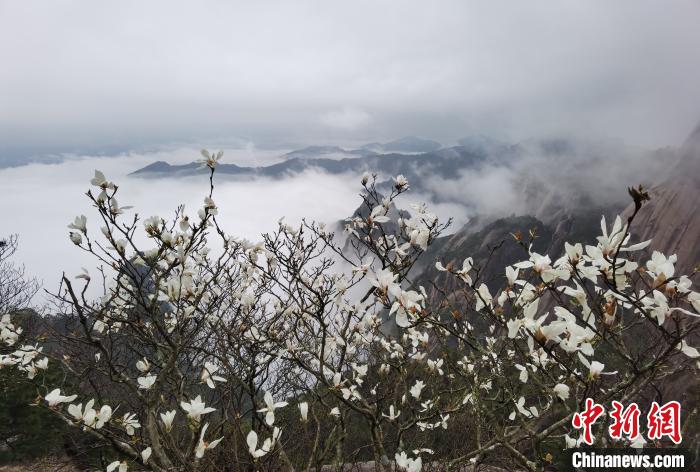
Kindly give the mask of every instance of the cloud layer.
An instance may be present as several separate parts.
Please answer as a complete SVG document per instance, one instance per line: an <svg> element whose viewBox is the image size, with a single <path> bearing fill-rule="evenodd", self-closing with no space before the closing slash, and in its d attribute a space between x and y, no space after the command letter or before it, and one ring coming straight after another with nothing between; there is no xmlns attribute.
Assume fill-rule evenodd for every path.
<svg viewBox="0 0 700 472"><path fill-rule="evenodd" d="M678 0L670 7L664 2L640 0L573 2L530 1L520 2L447 0L443 2L397 1L324 2L318 0L255 2L205 0L201 2L128 1L105 4L77 0L59 0L45 3L0 2L0 60L4 67L0 80L0 151L37 152L139 144L243 135L260 143L282 139L299 141L378 140L416 133L448 142L475 131L508 136L515 140L534 134L561 132L621 136L632 142L655 145L676 143L693 128L700 115L700 64L697 60L699 2Z"/></svg>
<svg viewBox="0 0 700 472"><path fill-rule="evenodd" d="M191 214L195 214L201 206L209 184L206 176L163 180L146 180L127 176L128 172L142 166L161 156L133 154L119 157L91 157L75 158L55 165L37 164L0 170L0 186L3 190L3 196L0 200L0 213L4 217L3 232L20 234L20 246L15 260L26 265L28 273L43 280L45 289L56 290L63 270L69 275L79 273L81 266L94 269L95 261L73 246L69 239L67 226L79 214L88 216L88 228L94 234L100 233L97 214L84 194L90 187L89 183L95 168L102 170L108 178L119 185L120 205L132 205L136 207L127 213L138 212L142 219L154 215L170 218L179 204L184 203ZM224 230L235 236L258 241L262 232L273 230L281 216L291 223L298 223L303 216L323 222L333 222L351 214L361 201L358 195L360 188L359 181L342 176L331 176L309 172L281 181L261 179L247 182L218 179L215 196ZM171 156L185 156L188 150L172 151Z"/></svg>

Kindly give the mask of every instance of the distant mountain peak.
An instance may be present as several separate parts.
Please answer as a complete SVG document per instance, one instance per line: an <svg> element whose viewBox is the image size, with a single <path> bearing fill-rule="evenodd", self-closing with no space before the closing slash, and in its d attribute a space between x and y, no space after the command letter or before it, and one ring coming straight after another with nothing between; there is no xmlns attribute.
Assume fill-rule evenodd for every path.
<svg viewBox="0 0 700 472"><path fill-rule="evenodd" d="M394 152L432 152L441 148L442 146L439 142L432 140L415 136L406 136L389 142L382 145L383 151Z"/></svg>
<svg viewBox="0 0 700 472"><path fill-rule="evenodd" d="M289 152L283 155L282 158L286 160L295 159L314 159L319 158L338 159L369 156L376 153L368 149L345 149L339 146L327 145L313 145Z"/></svg>

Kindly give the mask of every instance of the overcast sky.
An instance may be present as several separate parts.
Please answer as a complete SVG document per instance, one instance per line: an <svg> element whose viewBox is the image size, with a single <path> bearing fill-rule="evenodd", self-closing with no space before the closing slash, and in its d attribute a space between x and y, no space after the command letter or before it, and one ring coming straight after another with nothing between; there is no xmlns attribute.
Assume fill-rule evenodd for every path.
<svg viewBox="0 0 700 472"><path fill-rule="evenodd" d="M700 119L700 1L433 1L281 1L277 2L209 1L0 1L0 151L14 153L116 148L241 137L262 146L309 142L357 142L416 134L447 142L474 132L520 139L532 135L568 133L622 137L629 142L648 146L677 145Z"/></svg>

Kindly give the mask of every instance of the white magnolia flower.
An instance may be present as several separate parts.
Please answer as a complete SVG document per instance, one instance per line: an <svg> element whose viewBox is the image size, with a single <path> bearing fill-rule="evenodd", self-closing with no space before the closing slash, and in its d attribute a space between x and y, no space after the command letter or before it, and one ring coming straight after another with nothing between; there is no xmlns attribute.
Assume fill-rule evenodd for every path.
<svg viewBox="0 0 700 472"><path fill-rule="evenodd" d="M583 248L581 243L576 243L572 245L565 241L565 250L569 263L573 266L577 265L583 254Z"/></svg>
<svg viewBox="0 0 700 472"><path fill-rule="evenodd" d="M138 377L137 380L140 389L148 390L149 389L153 386L157 379L157 375L147 375L149 376L142 377Z"/></svg>
<svg viewBox="0 0 700 472"><path fill-rule="evenodd" d="M85 215L79 215L81 216L76 216L74 222L68 225L68 229L73 229L79 231L83 233L86 233L86 223L87 219Z"/></svg>
<svg viewBox="0 0 700 472"><path fill-rule="evenodd" d="M515 364L515 366L520 372L519 379L522 383L526 383L528 379L528 371L526 367L519 364Z"/></svg>
<svg viewBox="0 0 700 472"><path fill-rule="evenodd" d="M399 327L405 328L410 326L411 322L408 317L410 313L420 312L422 308L420 302L424 299L423 295L413 290L405 291L398 289L392 293L396 298L389 313L390 315L396 313L395 318L396 322Z"/></svg>
<svg viewBox="0 0 700 472"><path fill-rule="evenodd" d="M121 422L124 427L126 432L129 436L133 436L135 434L135 430L141 427L141 426L135 414L133 413L127 413L122 416Z"/></svg>
<svg viewBox="0 0 700 472"><path fill-rule="evenodd" d="M82 242L82 237L80 233L74 232L70 232L69 236L71 241L76 245L80 245Z"/></svg>
<svg viewBox="0 0 700 472"><path fill-rule="evenodd" d="M535 418L539 416L538 410L535 406L529 407L525 407L525 398L521 396L515 404L516 406L516 410L522 415L526 418ZM514 420L516 416L516 411L513 411L509 416L509 420Z"/></svg>
<svg viewBox="0 0 700 472"><path fill-rule="evenodd" d="M420 399L420 396L423 389L425 385L423 381L419 380L417 380L415 384L411 387L410 392L410 393L416 400Z"/></svg>
<svg viewBox="0 0 700 472"><path fill-rule="evenodd" d="M667 257L662 253L658 251L653 251L651 258L646 264L647 269L657 277L663 277L664 280L673 277L675 270L674 264L676 263L677 257L675 254Z"/></svg>
<svg viewBox="0 0 700 472"><path fill-rule="evenodd" d="M181 408L187 412L187 416L192 420L196 422L200 421L202 415L215 411L215 408L210 407L206 407L205 403L202 400L200 394L190 402L181 402Z"/></svg>
<svg viewBox="0 0 700 472"><path fill-rule="evenodd" d="M148 360L149 359L144 358L143 359L136 362L136 367L140 372L144 373L148 372L150 368L150 364Z"/></svg>
<svg viewBox="0 0 700 472"><path fill-rule="evenodd" d="M409 183L408 182L404 175L400 174L393 178L394 182L394 186L399 190L408 188Z"/></svg>
<svg viewBox="0 0 700 472"><path fill-rule="evenodd" d="M467 285L472 286L472 280L468 273L472 270L473 266L473 260L470 256L463 261L462 269L456 272L456 273Z"/></svg>
<svg viewBox="0 0 700 472"><path fill-rule="evenodd" d="M400 415L400 410L395 410L395 409L394 405L391 405L389 409L389 415L382 413L382 417L383 416L389 419L389 421L395 421Z"/></svg>
<svg viewBox="0 0 700 472"><path fill-rule="evenodd" d="M300 411L301 418L303 422L307 422L308 412L309 406L307 402L301 402L303 403L299 403L298 407Z"/></svg>
<svg viewBox="0 0 700 472"><path fill-rule="evenodd" d="M329 413L330 416L339 417L341 416L341 413L338 407L335 407L331 409Z"/></svg>
<svg viewBox="0 0 700 472"><path fill-rule="evenodd" d="M688 345L685 339L683 339L680 343L678 347L678 348L682 353L691 358L698 358L700 357L700 353L697 348L691 347L693 346Z"/></svg>
<svg viewBox="0 0 700 472"><path fill-rule="evenodd" d="M429 371L438 373L440 376L444 375L444 373L442 369L443 363L444 365L444 360L442 359L435 361L429 359L427 362L427 366Z"/></svg>
<svg viewBox="0 0 700 472"><path fill-rule="evenodd" d="M111 472L115 471L122 472L127 472L128 468L127 462L123 461L114 461L107 466L106 471L107 472Z"/></svg>
<svg viewBox="0 0 700 472"><path fill-rule="evenodd" d="M579 438L579 440L572 438L567 434L564 436L565 442L565 449L568 449L578 447L582 441L583 438Z"/></svg>
<svg viewBox="0 0 700 472"><path fill-rule="evenodd" d="M223 151L218 151L217 153L211 154L207 149L201 149L201 155L203 156L203 160L198 161L202 167L210 167L208 168L213 169L217 166L218 162L223 155Z"/></svg>
<svg viewBox="0 0 700 472"><path fill-rule="evenodd" d="M589 374L590 378L596 378L600 376L600 375L603 371L605 366L601 363L598 361L592 361L589 367Z"/></svg>
<svg viewBox="0 0 700 472"><path fill-rule="evenodd" d="M99 429L111 419L112 413L112 408L108 405L103 405L97 414L96 422L93 426L97 429Z"/></svg>
<svg viewBox="0 0 700 472"><path fill-rule="evenodd" d="M115 216L119 215L124 213L124 210L134 208L131 206L120 206L116 198L112 198L109 203L110 209L110 213Z"/></svg>
<svg viewBox="0 0 700 472"><path fill-rule="evenodd" d="M205 441L204 438L207 429L209 425L207 422L203 427L200 436L198 444L195 451L195 456L198 458L202 458L206 450L214 449L219 443L223 438L222 437L210 442Z"/></svg>
<svg viewBox="0 0 700 472"><path fill-rule="evenodd" d="M413 459L408 457L405 451L400 452L402 453L396 453L395 458L397 467L402 470L409 472L420 472L422 469L422 458L420 457Z"/></svg>
<svg viewBox="0 0 700 472"><path fill-rule="evenodd" d="M398 287L394 280L399 276L388 269L383 269L378 272L374 272L366 277L368 281L369 281L371 285L378 288L381 292L385 294L389 292L391 288Z"/></svg>
<svg viewBox="0 0 700 472"><path fill-rule="evenodd" d="M169 432L172 428L174 418L176 414L176 410L171 410L160 414L161 419L165 427L166 431L168 431Z"/></svg>
<svg viewBox="0 0 700 472"><path fill-rule="evenodd" d="M532 268L542 279L546 284L558 278L568 279L570 275L568 271L556 269L552 267L550 257L547 255L542 255L536 252L532 252L528 261L519 262L513 266L520 269L528 268Z"/></svg>
<svg viewBox="0 0 700 472"><path fill-rule="evenodd" d="M477 290L478 295L476 298L475 310L479 311L485 307L490 307L492 302L493 298L486 284L482 283Z"/></svg>
<svg viewBox="0 0 700 472"><path fill-rule="evenodd" d="M568 399L569 397L570 388L566 385L561 383L554 386L553 390L556 395L564 401Z"/></svg>
<svg viewBox="0 0 700 472"><path fill-rule="evenodd" d="M280 402L275 402L273 396L269 391L264 393L264 401L266 406L258 411L260 413L266 413L266 417L265 420L268 425L273 425L275 420L274 411L277 408L285 407L288 403L284 401Z"/></svg>
<svg viewBox="0 0 700 472"><path fill-rule="evenodd" d="M95 170L94 175L90 182L94 186L102 188L104 190L110 188L110 189L114 188L114 184L108 181L105 176L101 171Z"/></svg>
<svg viewBox="0 0 700 472"><path fill-rule="evenodd" d="M69 403L76 399L77 395L64 396L60 394L60 389L54 389L43 398L47 401L49 407L53 407L58 405L61 403Z"/></svg>
<svg viewBox="0 0 700 472"><path fill-rule="evenodd" d="M257 450L258 437L256 431L251 430L247 436L246 440L251 456L256 459L261 457L272 451L276 442L279 438L281 434L281 430L274 426L272 437L265 440L261 448Z"/></svg>
<svg viewBox="0 0 700 472"><path fill-rule="evenodd" d="M226 382L226 379L220 376L214 374L218 371L219 367L216 365L206 360L204 367L200 376L200 381L207 384L211 389L215 389L215 382Z"/></svg>
<svg viewBox="0 0 700 472"><path fill-rule="evenodd" d="M385 223L390 221L390 218L386 216L387 210L386 206L380 205L376 205L372 210L370 214L369 219L370 223Z"/></svg>
<svg viewBox="0 0 700 472"><path fill-rule="evenodd" d="M148 462L152 453L152 451L151 447L148 447L142 451L141 454L142 461L144 465Z"/></svg>
<svg viewBox="0 0 700 472"><path fill-rule="evenodd" d="M86 403L84 409L82 403L77 404L70 404L67 409L68 412L76 421L85 423L87 425L93 424L96 418L97 414L96 410L92 408L94 404L94 399L91 399Z"/></svg>
<svg viewBox="0 0 700 472"><path fill-rule="evenodd" d="M516 281L519 274L519 269L511 266L507 266L505 270L507 282L509 287L513 287L514 286Z"/></svg>

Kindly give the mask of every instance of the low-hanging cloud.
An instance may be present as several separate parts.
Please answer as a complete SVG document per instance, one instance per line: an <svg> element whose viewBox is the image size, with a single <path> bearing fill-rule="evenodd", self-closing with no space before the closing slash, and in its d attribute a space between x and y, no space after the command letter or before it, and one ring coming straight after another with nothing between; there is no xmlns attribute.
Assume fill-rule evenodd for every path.
<svg viewBox="0 0 700 472"><path fill-rule="evenodd" d="M624 146L619 142L607 141L578 141L574 140L538 141L533 140L518 145L519 150L516 157L505 161L488 158L476 167L464 169L453 179L442 179L435 176L426 176L424 186L429 189L433 199L446 202L461 203L464 207L464 214L468 217L477 215L495 217L526 214L535 216L548 224L565 214L572 214L582 211L616 212L621 210L631 202L626 188L641 184L647 187L660 183L677 163L678 155L674 147L653 151Z"/></svg>
<svg viewBox="0 0 700 472"><path fill-rule="evenodd" d="M449 142L474 132L505 135L517 140L543 131L621 136L632 142L658 146L674 143L691 130L700 116L700 62L696 60L700 34L700 4L693 0L666 2L638 0L567 2L538 1L510 2L448 0L437 3L421 1L355 1L237 2L206 0L201 2L141 1L101 2L56 0L51 2L3 2L0 11L0 144L0 148L40 147L49 150L200 139L237 135L251 138L317 141L328 136L328 122L344 139L383 141L411 133ZM372 116L371 126L356 126L359 114L331 112L347 106ZM331 111L330 120L318 120Z"/></svg>

